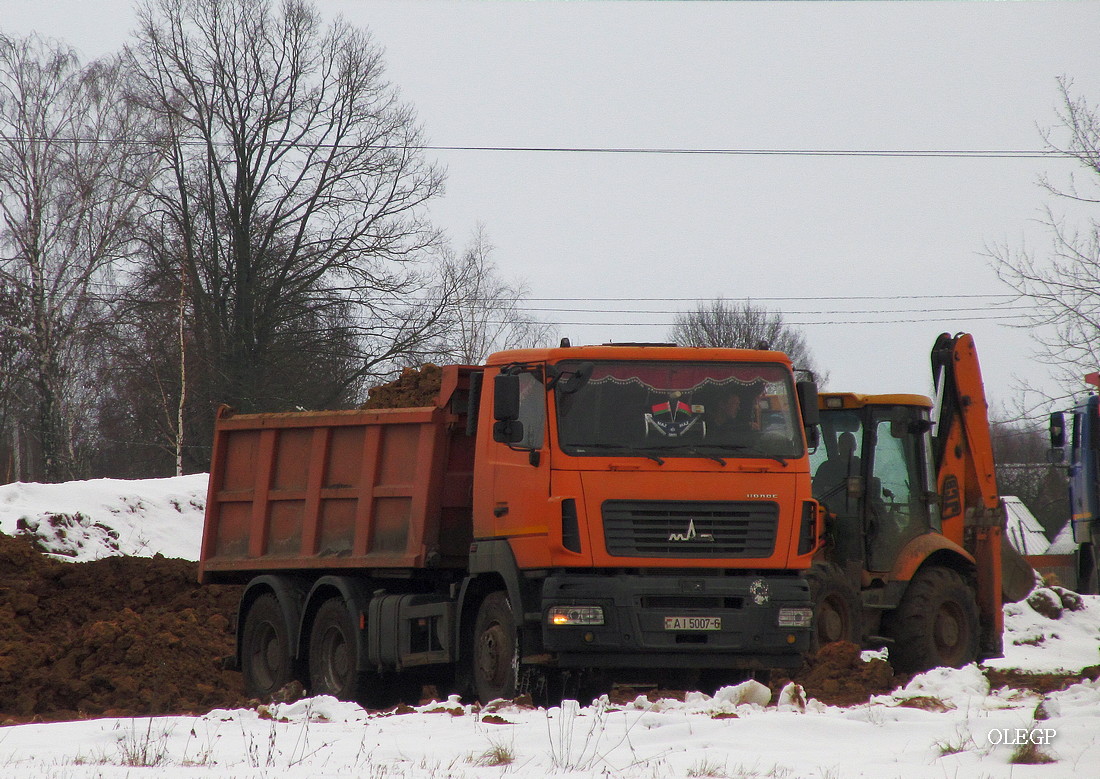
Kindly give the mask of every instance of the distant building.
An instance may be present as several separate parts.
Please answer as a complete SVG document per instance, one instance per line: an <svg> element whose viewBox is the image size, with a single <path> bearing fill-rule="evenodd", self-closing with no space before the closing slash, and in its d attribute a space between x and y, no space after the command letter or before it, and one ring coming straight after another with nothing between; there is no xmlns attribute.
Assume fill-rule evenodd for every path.
<svg viewBox="0 0 1100 779"><path fill-rule="evenodd" d="M1038 520L1018 497L1012 496L1003 497L1007 510L1007 519L1005 533L1008 540L1014 549L1022 555L1038 555L1047 554L1050 543L1041 524Z"/></svg>
<svg viewBox="0 0 1100 779"><path fill-rule="evenodd" d="M1046 554L1059 555L1067 555L1074 554L1077 550L1077 545L1073 538L1072 523L1067 521L1051 543Z"/></svg>

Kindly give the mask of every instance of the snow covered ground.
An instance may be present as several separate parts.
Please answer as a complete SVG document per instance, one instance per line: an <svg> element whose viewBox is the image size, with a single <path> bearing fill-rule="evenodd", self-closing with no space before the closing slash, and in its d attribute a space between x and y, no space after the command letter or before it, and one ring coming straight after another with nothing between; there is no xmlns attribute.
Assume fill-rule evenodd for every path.
<svg viewBox="0 0 1100 779"><path fill-rule="evenodd" d="M24 533L37 537L43 547L53 551L58 558L79 562L115 555L152 557L156 554L195 561L199 556L208 478L205 473L174 478L139 480L98 479L57 484L15 483L0 486L0 532L9 535Z"/></svg>
<svg viewBox="0 0 1100 779"><path fill-rule="evenodd" d="M0 777L88 779L213 779L217 777L367 777L371 779L469 779L491 777L753 778L944 777L1089 777L1100 775L1100 682L1085 681L1046 696L1007 688L992 689L978 667L938 669L914 678L907 687L852 708L827 707L789 687L775 702L766 687L753 682L724 689L713 697L693 693L684 701L638 699L627 706L613 706L604 698L582 706L570 702L548 710L491 704L482 710L451 701L384 715L366 713L357 706L322 697L254 710L214 711L203 716L95 720L0 727ZM64 559L85 560L113 553L197 558L205 492L205 476L145 481L93 481L54 485L17 484L0 487L0 531L35 533ZM1100 596L1083 596L1078 611L1063 607L1054 591L1046 591L1045 617L1026 603L1006 605L1005 658L988 663L993 667L1037 672L1074 671L1100 663Z"/></svg>

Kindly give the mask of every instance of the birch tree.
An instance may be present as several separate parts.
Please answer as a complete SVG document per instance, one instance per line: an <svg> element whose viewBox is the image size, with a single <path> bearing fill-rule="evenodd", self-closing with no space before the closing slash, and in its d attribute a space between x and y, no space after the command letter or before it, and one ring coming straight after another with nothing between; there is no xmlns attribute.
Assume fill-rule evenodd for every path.
<svg viewBox="0 0 1100 779"><path fill-rule="evenodd" d="M117 58L83 65L70 47L35 36L17 38L0 35L0 280L19 303L15 316L4 320L6 335L14 338L21 355L22 372L4 379L23 386L28 417L21 421L34 445L34 466L27 475L52 482L78 475L81 445L89 430L98 388L95 376L108 317L104 302L111 285L111 270L130 252L136 206L148 171L148 155L132 140L141 136L141 115L124 96L124 72Z"/></svg>

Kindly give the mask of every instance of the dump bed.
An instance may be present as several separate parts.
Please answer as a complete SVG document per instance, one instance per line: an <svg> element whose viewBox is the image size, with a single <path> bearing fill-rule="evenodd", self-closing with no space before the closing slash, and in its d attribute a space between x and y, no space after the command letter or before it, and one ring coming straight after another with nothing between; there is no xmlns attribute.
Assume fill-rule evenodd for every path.
<svg viewBox="0 0 1100 779"><path fill-rule="evenodd" d="M442 387L434 407L235 415L223 408L216 423L199 574L201 582L239 581L264 571L339 569L406 569L465 566L471 536L472 479L474 439L466 434L465 399L472 367L448 366L443 369Z"/></svg>

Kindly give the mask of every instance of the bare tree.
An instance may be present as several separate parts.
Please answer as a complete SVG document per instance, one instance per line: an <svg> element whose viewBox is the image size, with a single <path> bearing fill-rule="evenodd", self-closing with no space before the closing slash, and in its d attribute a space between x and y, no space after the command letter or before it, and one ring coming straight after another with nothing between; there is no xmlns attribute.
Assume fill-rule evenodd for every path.
<svg viewBox="0 0 1100 779"><path fill-rule="evenodd" d="M131 59L142 83L140 98L161 125L156 146L165 170L152 189L154 203L145 234L148 261L135 302L159 301L161 316L176 319L179 311L179 281L182 277L192 354L187 357L188 393L199 410L224 401L243 409L331 406L352 402L365 378L386 373L396 360L438 336L451 293L442 293L427 261L438 236L422 218L422 205L441 190L443 173L423 159L421 134L413 114L383 77L382 53L366 33L338 21L325 28L314 8L302 0L286 0L277 6L267 0L151 0L141 7ZM165 401L171 409L179 402L178 391Z"/></svg>
<svg viewBox="0 0 1100 779"><path fill-rule="evenodd" d="M3 326L22 350L28 413L27 429L36 446L37 464L30 475L50 481L75 476L81 439L88 433L98 387L92 376L102 353L102 334L108 318L103 300L111 269L130 251L134 215L141 183L148 173L147 155L130 140L140 135L141 116L123 96L124 72L116 59L83 66L71 48L33 36L21 39L0 36L0 278L18 301L19 312Z"/></svg>
<svg viewBox="0 0 1100 779"><path fill-rule="evenodd" d="M1096 208L1100 201L1100 108L1072 94L1072 80L1060 77L1058 84L1062 105L1058 112L1059 126L1042 133L1047 150L1072 157L1088 171L1088 177L1083 181L1071 176L1067 184L1059 186L1044 176L1039 183L1045 191L1077 214L1072 217L1048 205L1041 220L1046 227L1051 244L1044 252L1001 245L986 248L998 275L1020 295L1036 303L1036 313L1029 317L1028 326L1038 345L1038 357L1052 367L1053 374L1066 389L1080 388L1082 375L1100 368L1100 223ZM1084 222L1074 222L1077 215Z"/></svg>
<svg viewBox="0 0 1100 779"><path fill-rule="evenodd" d="M14 481L22 477L22 455L24 422L28 416L26 402L27 352L24 346L25 340L24 336L29 324L25 319L26 307L21 305L18 293L13 285L0 275L0 444L0 484Z"/></svg>
<svg viewBox="0 0 1100 779"><path fill-rule="evenodd" d="M448 326L434 349L440 359L466 364L478 364L494 351L549 345L556 337L556 326L541 321L525 312L523 306L529 290L521 283L510 283L502 279L492 256L494 248L489 241L484 226L478 226L470 244L460 257L448 256L444 269L453 303L447 314Z"/></svg>
<svg viewBox="0 0 1100 779"><path fill-rule="evenodd" d="M818 367L801 331L785 323L782 314L754 304L750 301L732 302L721 297L700 303L694 311L676 314L673 327L669 335L670 340L685 346L757 349L769 349L784 352L790 357L795 368L813 373L820 386L824 386L829 375Z"/></svg>

